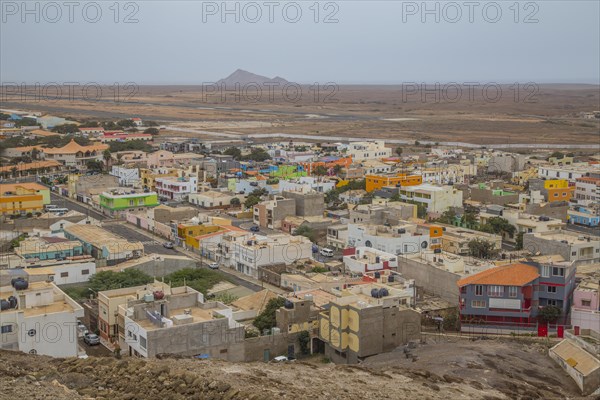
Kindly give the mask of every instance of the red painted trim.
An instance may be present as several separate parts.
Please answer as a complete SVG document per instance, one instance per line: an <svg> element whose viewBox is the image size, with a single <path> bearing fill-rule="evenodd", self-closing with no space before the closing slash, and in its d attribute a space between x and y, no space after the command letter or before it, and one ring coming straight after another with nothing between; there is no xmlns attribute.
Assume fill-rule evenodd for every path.
<svg viewBox="0 0 600 400"><path fill-rule="evenodd" d="M561 287L563 287L567 286L565 284L561 284L546 282L540 282L539 285L552 286Z"/></svg>

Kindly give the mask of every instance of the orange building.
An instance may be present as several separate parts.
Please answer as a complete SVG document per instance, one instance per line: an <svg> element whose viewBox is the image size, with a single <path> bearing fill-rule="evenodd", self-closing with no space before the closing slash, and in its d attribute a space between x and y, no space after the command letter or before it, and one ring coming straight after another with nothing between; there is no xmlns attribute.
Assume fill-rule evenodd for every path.
<svg viewBox="0 0 600 400"><path fill-rule="evenodd" d="M4 215L21 214L32 212L41 212L45 204L50 204L50 196L48 188L36 183L18 183L16 184L4 184L0 185L0 214Z"/></svg>
<svg viewBox="0 0 600 400"><path fill-rule="evenodd" d="M322 166L328 169L332 168L337 165L339 165L344 168L348 168L352 163L352 157L343 157L345 158L340 158L336 160L328 162L321 161L313 162L300 162L299 164L310 176L316 167Z"/></svg>
<svg viewBox="0 0 600 400"><path fill-rule="evenodd" d="M366 175L366 191L371 192L374 190L380 189L387 186L412 186L419 185L423 183L422 176L418 175L396 174L398 175Z"/></svg>

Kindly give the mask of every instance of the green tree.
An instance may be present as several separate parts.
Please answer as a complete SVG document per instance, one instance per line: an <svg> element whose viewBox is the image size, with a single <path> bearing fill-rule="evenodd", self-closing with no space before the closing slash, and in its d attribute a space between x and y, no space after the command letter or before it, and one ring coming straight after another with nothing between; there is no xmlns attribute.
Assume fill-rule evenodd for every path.
<svg viewBox="0 0 600 400"><path fill-rule="evenodd" d="M342 165L338 164L337 164L333 166L333 171L335 175L339 175L342 171L343 169Z"/></svg>
<svg viewBox="0 0 600 400"><path fill-rule="evenodd" d="M244 203L245 208L250 209L248 208L252 208L255 205L261 202L261 198L257 196L250 194L246 199Z"/></svg>
<svg viewBox="0 0 600 400"><path fill-rule="evenodd" d="M304 355L305 355L309 354L310 350L310 333L307 331L301 331L298 335L298 340L300 348L300 352Z"/></svg>
<svg viewBox="0 0 600 400"><path fill-rule="evenodd" d="M261 333L265 330L269 329L269 330L276 326L276 312L279 308L283 307L285 303L285 299L282 297L278 297L269 300L263 311L254 319L253 324Z"/></svg>
<svg viewBox="0 0 600 400"><path fill-rule="evenodd" d="M562 315L562 311L559 307L551 305L540 307L539 310L538 317L541 321L546 322L553 323L557 321L560 317Z"/></svg>
<svg viewBox="0 0 600 400"><path fill-rule="evenodd" d="M206 268L186 268L167 275L163 278L165 282L171 282L171 286L174 287L186 285L207 295L208 290L218 283L227 280L222 273Z"/></svg>
<svg viewBox="0 0 600 400"><path fill-rule="evenodd" d="M235 160L239 160L241 158L242 154L241 150L239 148L235 147L230 147L223 151L224 156L225 155L228 155L233 157Z"/></svg>
<svg viewBox="0 0 600 400"><path fill-rule="evenodd" d="M133 268L128 268L118 272L114 271L102 271L97 273L91 277L88 282L89 288L95 292L120 288L136 286L146 284L152 282L153 278L143 272Z"/></svg>
<svg viewBox="0 0 600 400"><path fill-rule="evenodd" d="M15 121L15 127L32 126L40 126L42 125L36 121L38 120L31 118L23 118L20 120Z"/></svg>
<svg viewBox="0 0 600 400"><path fill-rule="evenodd" d="M271 158L265 149L256 147L257 148L252 148L251 153L245 156L241 157L242 160L251 161L255 161L260 162L268 160Z"/></svg>
<svg viewBox="0 0 600 400"><path fill-rule="evenodd" d="M121 129L128 128L132 128L136 126L135 122L130 119L124 119L117 122L117 126L121 128Z"/></svg>
<svg viewBox="0 0 600 400"><path fill-rule="evenodd" d="M437 222L452 225L454 224L456 217L456 213L453 209L449 209L443 213L442 214L437 220Z"/></svg>
<svg viewBox="0 0 600 400"><path fill-rule="evenodd" d="M494 248L494 244L484 239L477 238L469 241L468 245L469 251L471 256L486 259L495 258L498 254L498 250Z"/></svg>
<svg viewBox="0 0 600 400"><path fill-rule="evenodd" d="M518 232L515 239L516 243L515 248L517 250L522 250L523 248L523 238L524 232Z"/></svg>
<svg viewBox="0 0 600 400"><path fill-rule="evenodd" d="M509 221L504 218L500 217L491 217L485 224L480 227L480 230L484 232L496 234L507 235L511 238L513 237L516 229L514 226L509 223Z"/></svg>
<svg viewBox="0 0 600 400"><path fill-rule="evenodd" d="M241 203L240 199L236 197L235 197L230 200L230 205L235 207L239 207Z"/></svg>
<svg viewBox="0 0 600 400"><path fill-rule="evenodd" d="M324 166L320 165L316 167L313 172L314 175L321 176L327 175L327 170Z"/></svg>
<svg viewBox="0 0 600 400"><path fill-rule="evenodd" d="M146 134L157 135L159 134L159 130L157 128L151 127L146 129L142 132Z"/></svg>
<svg viewBox="0 0 600 400"><path fill-rule="evenodd" d="M401 156L403 152L403 148L401 147L397 147L395 150L396 154L399 156Z"/></svg>
<svg viewBox="0 0 600 400"><path fill-rule="evenodd" d="M300 225L300 226L296 228L293 234L295 236L303 236L307 238L311 241L314 242L316 241L316 237L315 233L312 228L311 228L307 225Z"/></svg>
<svg viewBox="0 0 600 400"><path fill-rule="evenodd" d="M86 168L90 171L93 171L102 172L104 168L104 164L100 161L96 160L88 160L86 164Z"/></svg>
<svg viewBox="0 0 600 400"><path fill-rule="evenodd" d="M63 125L58 125L52 128L52 132L54 132L64 134L73 134L79 132L79 127L75 124L61 124Z"/></svg>

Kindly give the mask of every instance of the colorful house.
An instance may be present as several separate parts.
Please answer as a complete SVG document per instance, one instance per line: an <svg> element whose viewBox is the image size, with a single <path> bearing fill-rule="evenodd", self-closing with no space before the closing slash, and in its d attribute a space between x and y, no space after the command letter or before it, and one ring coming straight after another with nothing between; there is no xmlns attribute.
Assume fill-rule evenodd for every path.
<svg viewBox="0 0 600 400"><path fill-rule="evenodd" d="M127 212L142 211L149 207L155 207L159 205L157 192L137 192L135 191L127 192L120 190L112 190L114 191L100 193L100 206L105 214L108 214L112 216L124 214Z"/></svg>
<svg viewBox="0 0 600 400"><path fill-rule="evenodd" d="M185 244L186 248L199 249L201 244L198 237L217 232L223 229L219 225L198 224L178 224L177 229L177 234L181 244Z"/></svg>
<svg viewBox="0 0 600 400"><path fill-rule="evenodd" d="M575 190L575 186L569 186L568 180L564 179L556 179L552 180L544 180L544 188L547 192L547 202L570 201L574 194Z"/></svg>
<svg viewBox="0 0 600 400"><path fill-rule="evenodd" d="M18 183L14 184L0 184L0 214L4 215L21 214L32 212L41 212L45 204L50 204L50 192L48 187L35 183Z"/></svg>
<svg viewBox="0 0 600 400"><path fill-rule="evenodd" d="M412 186L419 185L423 183L422 176L418 175L396 174L398 175L366 175L366 191L369 192L388 186L395 186L399 187Z"/></svg>

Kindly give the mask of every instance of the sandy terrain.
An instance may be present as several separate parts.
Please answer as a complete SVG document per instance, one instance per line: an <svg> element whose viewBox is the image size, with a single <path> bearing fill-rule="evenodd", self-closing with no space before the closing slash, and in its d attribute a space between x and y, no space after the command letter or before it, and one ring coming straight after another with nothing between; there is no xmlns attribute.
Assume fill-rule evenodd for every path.
<svg viewBox="0 0 600 400"><path fill-rule="evenodd" d="M303 87L299 99L292 101L276 91L272 97L264 93L257 102L252 93L234 92L210 94L200 86L141 86L135 94L117 102L107 94L92 102L77 98L61 98L50 101L38 98L28 98L17 95L3 95L3 107L43 111L64 116L97 119L111 119L135 116L160 121L166 124L180 123L214 131L234 131L241 134L258 133L280 133L334 136L443 141L459 141L480 144L525 143L600 143L600 121L583 119L579 113L600 110L600 91L597 85L546 85L538 87L534 94L521 90L518 96L512 86L502 86L502 95L493 101L476 91L473 96L464 95L458 101L447 101L442 92L435 97L403 92L401 86L341 86L334 89Z"/></svg>

